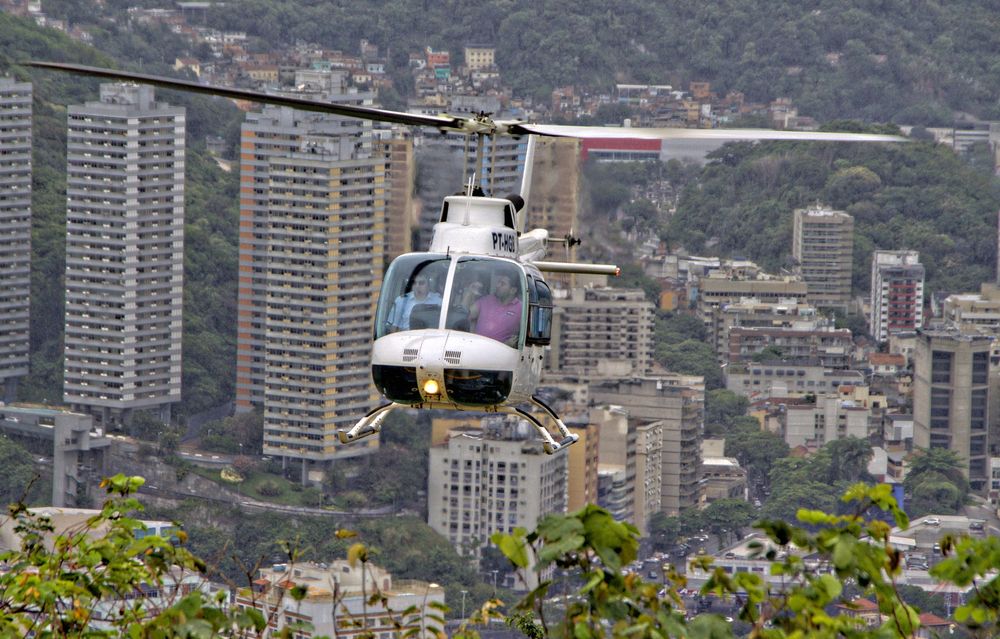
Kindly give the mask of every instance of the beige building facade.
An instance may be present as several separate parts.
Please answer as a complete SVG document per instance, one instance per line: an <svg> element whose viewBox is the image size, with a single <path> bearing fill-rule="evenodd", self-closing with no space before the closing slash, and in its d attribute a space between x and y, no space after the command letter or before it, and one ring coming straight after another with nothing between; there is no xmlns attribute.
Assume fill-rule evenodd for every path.
<svg viewBox="0 0 1000 639"><path fill-rule="evenodd" d="M807 285L809 303L819 308L830 308L846 310L851 300L851 291L853 264L854 221L852 216L844 212L817 206L794 211L792 256L796 263L796 268Z"/></svg>
<svg viewBox="0 0 1000 639"><path fill-rule="evenodd" d="M958 454L967 464L965 471L974 490L986 490L988 486L990 444L989 433L990 357L993 340L992 336L963 334L953 328L932 328L919 331L914 357L913 406L913 445L924 448L946 448Z"/></svg>
<svg viewBox="0 0 1000 639"><path fill-rule="evenodd" d="M551 343L547 355L543 374L547 380L569 379L619 378L625 376L641 376L649 373L653 363L654 305L646 300L643 291L635 289L591 288L571 289L567 298L558 300L553 315Z"/></svg>
<svg viewBox="0 0 1000 639"><path fill-rule="evenodd" d="M669 515L678 515L681 511L697 506L700 500L701 433L704 420L704 378L692 376L663 376L622 379L597 382L590 385L589 394L593 406L616 405L626 410L629 418L641 423L658 422L662 423L660 452L661 466L661 510Z"/></svg>

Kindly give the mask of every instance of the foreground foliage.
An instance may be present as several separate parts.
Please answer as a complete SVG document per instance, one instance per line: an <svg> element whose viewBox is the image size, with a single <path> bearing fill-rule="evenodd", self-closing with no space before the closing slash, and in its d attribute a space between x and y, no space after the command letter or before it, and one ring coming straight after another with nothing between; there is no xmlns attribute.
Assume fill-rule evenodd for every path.
<svg viewBox="0 0 1000 639"><path fill-rule="evenodd" d="M513 567L541 574L540 584L509 609L496 599L475 605L470 620L457 629L457 636L474 639L485 622L501 620L528 637L657 637L722 638L744 633L752 637L918 637L919 611L903 597L901 553L889 543L890 524L869 516L878 512L904 528L909 523L906 514L898 508L887 485L856 484L841 498L847 515L802 509L796 514L801 526L778 520L757 522L768 542L755 546L777 580L748 572L732 574L711 566L711 557L697 557L690 566L710 575L701 592L740 599L739 623L730 623L717 614L690 614L680 593L686 578L667 567L664 584L648 582L626 568L638 557L639 537L633 525L615 521L606 510L591 505L573 514L548 516L535 530L493 535L493 540ZM132 496L144 480L120 475L104 481L109 497L102 510L77 528L61 532L22 505L12 505L6 525L17 533L21 546L0 556L0 636L78 637L262 637L269 621L251 609L227 609L224 595L209 595L207 589L171 589L179 574L206 574L207 565L185 548L186 535L178 531L172 539L135 534L144 527L133 515L143 508ZM946 557L930 571L939 581L970 589L966 603L954 611L955 630L974 636L994 636L1000 611L1000 538L945 537L940 542ZM859 595L876 601L883 622L871 628L835 606ZM544 577L557 572L574 575L581 586L553 608L552 580ZM372 561L372 549L353 539L355 533L339 530L334 536L350 544L345 553L352 563ZM434 610L422 626L424 635L438 634L441 611ZM290 597L304 596L304 587L288 585ZM383 593L375 592L372 602L387 601Z"/></svg>

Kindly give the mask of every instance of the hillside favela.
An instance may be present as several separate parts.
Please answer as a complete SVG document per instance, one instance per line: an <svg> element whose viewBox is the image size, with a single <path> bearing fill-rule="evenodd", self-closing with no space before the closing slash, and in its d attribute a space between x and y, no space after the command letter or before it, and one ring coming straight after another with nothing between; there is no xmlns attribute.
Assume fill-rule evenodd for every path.
<svg viewBox="0 0 1000 639"><path fill-rule="evenodd" d="M1000 16L993 2L724 0L717 2L306 0L0 0L0 499L0 637L476 639L721 638L982 638L1000 636Z"/></svg>

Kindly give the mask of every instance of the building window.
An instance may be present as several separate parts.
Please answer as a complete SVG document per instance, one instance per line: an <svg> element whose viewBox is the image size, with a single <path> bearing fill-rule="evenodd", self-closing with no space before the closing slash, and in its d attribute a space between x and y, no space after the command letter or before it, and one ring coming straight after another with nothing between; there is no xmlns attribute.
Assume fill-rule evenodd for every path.
<svg viewBox="0 0 1000 639"><path fill-rule="evenodd" d="M989 353L985 351L973 353L972 366L972 384L988 384L989 360Z"/></svg>
<svg viewBox="0 0 1000 639"><path fill-rule="evenodd" d="M942 351L933 351L931 361L931 383L950 383L951 379L951 371L953 356L952 352Z"/></svg>

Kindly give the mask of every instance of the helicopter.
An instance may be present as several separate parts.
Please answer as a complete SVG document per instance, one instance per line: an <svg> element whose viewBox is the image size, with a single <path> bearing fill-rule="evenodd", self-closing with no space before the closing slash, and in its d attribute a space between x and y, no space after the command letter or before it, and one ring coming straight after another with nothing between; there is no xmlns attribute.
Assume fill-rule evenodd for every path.
<svg viewBox="0 0 1000 639"><path fill-rule="evenodd" d="M519 120L494 119L487 112L470 115L428 115L322 101L294 96L202 84L180 79L67 63L30 61L27 66L341 116L463 134L476 141L474 174L483 175L485 143L498 136L528 137L521 192L503 197L488 195L472 177L458 194L444 197L428 252L402 254L393 260L385 273L374 318L370 376L387 402L370 411L351 428L338 431L339 440L345 444L378 434L387 415L400 408L445 409L517 415L532 425L541 438L544 451L550 455L571 445L579 439L535 392L540 381L545 347L550 340L554 297L542 273L619 274L617 265L544 261L550 243L577 244L579 239L550 237L545 229L523 230L536 137L679 140L684 139L729 141L794 140L857 142L898 142L906 139L894 135L744 129L619 128L587 126L534 124ZM542 417L523 407L533 407Z"/></svg>

